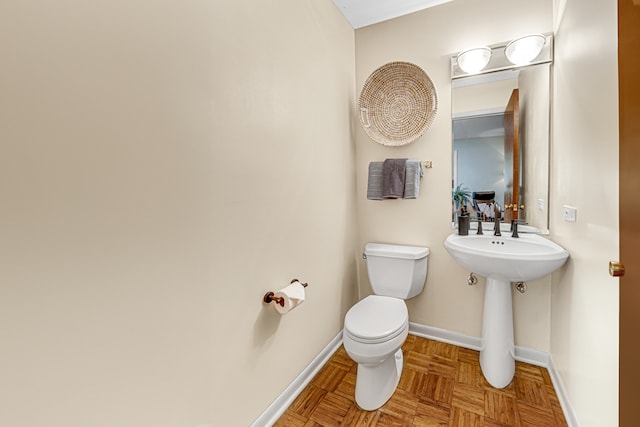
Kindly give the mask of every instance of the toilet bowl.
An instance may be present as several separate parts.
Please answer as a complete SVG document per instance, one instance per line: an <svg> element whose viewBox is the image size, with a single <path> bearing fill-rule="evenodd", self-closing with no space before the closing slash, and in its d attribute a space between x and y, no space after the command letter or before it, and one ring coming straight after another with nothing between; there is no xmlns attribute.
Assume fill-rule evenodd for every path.
<svg viewBox="0 0 640 427"><path fill-rule="evenodd" d="M404 300L415 296L422 292L426 280L428 248L370 243L365 246L364 257L367 261L367 269L371 286L375 294L366 297L353 306L346 314L343 333L343 344L347 353L358 365L356 377L355 400L359 407L365 410L375 410L382 406L393 394L399 382L403 366L403 356L401 348L408 335L409 323L407 306Z"/></svg>
<svg viewBox="0 0 640 427"><path fill-rule="evenodd" d="M403 356L401 348L408 335L408 312L404 300L392 297L372 295L365 298L350 309L345 318L343 341L346 352L358 365L355 398L359 407L365 410L374 410L380 407L390 398L397 387L402 372L403 362Z"/></svg>

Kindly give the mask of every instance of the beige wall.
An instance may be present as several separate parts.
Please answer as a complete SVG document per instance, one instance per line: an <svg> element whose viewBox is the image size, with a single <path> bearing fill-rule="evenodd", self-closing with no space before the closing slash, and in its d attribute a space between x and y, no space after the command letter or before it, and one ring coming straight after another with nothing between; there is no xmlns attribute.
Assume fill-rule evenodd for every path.
<svg viewBox="0 0 640 427"><path fill-rule="evenodd" d="M355 108L354 32L330 1L296 0L242 3L233 1L189 2L135 0L110 2L5 0L0 7L0 192L2 200L0 218L0 424L6 426L248 426L341 329L344 313L356 300L354 141L351 116ZM293 276L309 282L308 299L299 309L281 318L260 301L265 292L286 285Z"/></svg>
<svg viewBox="0 0 640 427"><path fill-rule="evenodd" d="M551 76L546 64L535 68L523 69L519 76L518 82L520 102L521 132L524 138L521 142L523 159L523 173L526 178L526 184L524 190L525 218L528 224L548 232L549 160L549 145L539 141L550 141L550 90L551 86L550 81ZM542 200L542 210L538 205L538 200Z"/></svg>
<svg viewBox="0 0 640 427"><path fill-rule="evenodd" d="M618 279L608 276L607 261L619 259L618 216L618 146L617 5L616 0L596 1L555 1L556 50L554 72L554 99L550 219L550 227L553 239L568 249L571 255L567 268L553 275L551 330L551 353L566 385L570 400L583 427L617 425L618 393L618 319L619 304ZM578 207L577 222L569 223L562 220L561 209L564 204Z"/></svg>
<svg viewBox="0 0 640 427"><path fill-rule="evenodd" d="M503 42L530 32L550 32L552 28L552 1L488 1L458 0L431 9L361 29L356 31L356 70L358 91L373 70L390 61L400 60L412 62L423 68L432 79L438 91L438 112L433 125L419 140L407 146L389 148L371 141L358 125L356 129L359 248L369 241L422 245L432 248L425 292L409 301L410 321L480 337L484 284L471 288L465 283L468 272L457 265L445 251L443 241L451 231L451 101L450 56L470 46ZM421 186L418 200L366 201L367 163L392 157L406 157L433 161L433 168L426 170ZM514 296L515 330L516 345L549 352L550 287L548 278L530 283L527 294ZM359 260L361 296L370 293L364 262Z"/></svg>
<svg viewBox="0 0 640 427"><path fill-rule="evenodd" d="M507 104L514 89L518 87L518 81L516 77L496 81L459 86L452 89L451 95L452 111L452 116L457 117L460 115L473 115L477 114L483 110L491 110L492 113L504 111L504 108ZM477 78L468 78L475 80Z"/></svg>

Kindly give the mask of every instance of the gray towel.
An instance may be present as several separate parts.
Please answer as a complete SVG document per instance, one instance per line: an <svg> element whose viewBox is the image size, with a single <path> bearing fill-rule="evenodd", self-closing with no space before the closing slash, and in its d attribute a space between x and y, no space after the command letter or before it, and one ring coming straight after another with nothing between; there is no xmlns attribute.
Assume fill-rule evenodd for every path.
<svg viewBox="0 0 640 427"><path fill-rule="evenodd" d="M368 175L367 199L374 200L382 200L382 172L383 162L369 162Z"/></svg>
<svg viewBox="0 0 640 427"><path fill-rule="evenodd" d="M407 160L406 165L405 185L403 198L408 199L413 199L417 198L419 193L420 179L423 174L422 166L420 160Z"/></svg>
<svg viewBox="0 0 640 427"><path fill-rule="evenodd" d="M382 185L382 196L386 199L390 199L403 198L404 192L407 158L404 159L387 159L383 162L382 177L383 182Z"/></svg>

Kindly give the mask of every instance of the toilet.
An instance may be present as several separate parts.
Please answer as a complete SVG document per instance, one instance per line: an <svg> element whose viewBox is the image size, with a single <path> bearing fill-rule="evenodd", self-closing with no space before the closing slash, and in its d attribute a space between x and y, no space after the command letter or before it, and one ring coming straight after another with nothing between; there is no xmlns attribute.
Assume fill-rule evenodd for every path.
<svg viewBox="0 0 640 427"><path fill-rule="evenodd" d="M343 344L347 353L357 364L355 399L359 407L365 410L374 410L382 406L392 395L397 387L403 367L403 356L401 348L407 337L409 328L408 310L404 300L411 298L421 293L425 284L429 249L425 247L406 246L374 243L367 243L363 255L366 260L369 279L374 295L367 296L352 307L345 316L343 336Z"/></svg>

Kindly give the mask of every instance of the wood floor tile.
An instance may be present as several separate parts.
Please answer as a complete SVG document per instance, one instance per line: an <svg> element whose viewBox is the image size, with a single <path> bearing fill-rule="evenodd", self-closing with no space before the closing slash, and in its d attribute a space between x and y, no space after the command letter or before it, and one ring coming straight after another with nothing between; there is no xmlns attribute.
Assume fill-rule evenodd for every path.
<svg viewBox="0 0 640 427"><path fill-rule="evenodd" d="M406 427L405 420L404 420L393 415L380 411L377 412L377 416L373 425L376 427Z"/></svg>
<svg viewBox="0 0 640 427"><path fill-rule="evenodd" d="M485 390L485 417L508 426L514 426L519 425L516 403L516 399L505 393Z"/></svg>
<svg viewBox="0 0 640 427"><path fill-rule="evenodd" d="M345 375L340 383L336 388L334 392L344 397L349 399L355 403L355 390L356 376L356 372L350 372Z"/></svg>
<svg viewBox="0 0 640 427"><path fill-rule="evenodd" d="M463 362L458 362L457 367L456 378L456 382L459 383L468 385L472 387L479 388L483 387L482 376L479 365L477 363L475 364Z"/></svg>
<svg viewBox="0 0 640 427"><path fill-rule="evenodd" d="M541 368L541 376L542 374L544 384L548 387L549 387L553 388L553 384L549 373L547 369L545 369Z"/></svg>
<svg viewBox="0 0 640 427"><path fill-rule="evenodd" d="M568 427L547 370L540 367L517 362L514 380L504 389L495 389L484 378L480 369L479 352L410 335L403 346L404 358L404 367L397 390L385 405L375 411L365 411L358 407L355 401L355 386L357 375L357 367L342 346L331 358L274 425L278 427L331 427L335 426L366 427L398 426L407 427L434 427L455 426L474 427Z"/></svg>
<svg viewBox="0 0 640 427"><path fill-rule="evenodd" d="M384 406L380 410L380 411L393 416L404 421L404 425L411 425L419 402L415 400L415 395L401 390L397 390L394 394Z"/></svg>
<svg viewBox="0 0 640 427"><path fill-rule="evenodd" d="M308 419L325 396L327 392L311 384L306 387L300 395L295 399L290 408L292 412L300 416Z"/></svg>
<svg viewBox="0 0 640 427"><path fill-rule="evenodd" d="M345 416L341 425L341 426L358 427L370 427L375 426L376 418L377 420L378 413L374 411L365 411L360 409L354 405Z"/></svg>
<svg viewBox="0 0 640 427"><path fill-rule="evenodd" d="M454 427L484 427L484 417L474 412L470 412L465 410L461 408L454 407L452 409L449 426Z"/></svg>
<svg viewBox="0 0 640 427"><path fill-rule="evenodd" d="M455 379L457 373L458 363L459 362L436 355L432 356L432 357L427 369L428 373L433 374L439 375L444 377L451 378Z"/></svg>
<svg viewBox="0 0 640 427"><path fill-rule="evenodd" d="M445 359L453 360L457 360L459 347L449 344L435 341L427 340L428 344L429 352L435 356L441 357Z"/></svg>
<svg viewBox="0 0 640 427"><path fill-rule="evenodd" d="M555 413L550 409L546 410L520 402L517 402L517 406L521 422L521 427L538 427L542 426L549 427L556 427L559 425L556 421Z"/></svg>
<svg viewBox="0 0 640 427"><path fill-rule="evenodd" d="M412 335L408 335L407 340L406 338L405 342L402 347L403 353L405 354L408 352L413 350L415 341L416 341L416 336Z"/></svg>
<svg viewBox="0 0 640 427"><path fill-rule="evenodd" d="M546 369L536 366L520 362L516 362L516 372L518 378L523 378L529 379L533 381L544 383L544 378L542 372L543 371L547 372Z"/></svg>
<svg viewBox="0 0 640 427"><path fill-rule="evenodd" d="M454 386L451 405L453 407L484 416L485 410L485 390L463 383L457 382Z"/></svg>
<svg viewBox="0 0 640 427"><path fill-rule="evenodd" d="M546 409L551 409L551 405L545 385L541 382L534 381L524 378L515 378L514 383L517 400L528 404Z"/></svg>
<svg viewBox="0 0 640 427"><path fill-rule="evenodd" d="M463 348L458 348L458 355L457 360L460 362L464 362L472 364L479 365L479 352L474 350Z"/></svg>
<svg viewBox="0 0 640 427"><path fill-rule="evenodd" d="M424 372L425 373L427 372L430 361L430 357L426 357L425 354L415 351L411 351L404 355L404 363L406 367L409 367L415 370Z"/></svg>
<svg viewBox="0 0 640 427"><path fill-rule="evenodd" d="M453 387L455 383L455 379L435 374L428 373L425 380L420 388L418 396L420 400L444 406L450 406L452 399L453 391Z"/></svg>
<svg viewBox="0 0 640 427"><path fill-rule="evenodd" d="M310 417L310 420L314 421L325 427L336 426L340 426L343 420L351 408L354 404L349 399L333 393L328 393L319 403Z"/></svg>
<svg viewBox="0 0 640 427"><path fill-rule="evenodd" d="M349 372L338 365L334 364L326 364L320 371L312 381L311 384L312 384L322 389L327 391L332 392L339 386L345 376Z"/></svg>
<svg viewBox="0 0 640 427"><path fill-rule="evenodd" d="M555 419L558 425L558 427L568 427L568 425L564 417L562 409L559 403L557 405L552 403L552 409L555 416Z"/></svg>
<svg viewBox="0 0 640 427"><path fill-rule="evenodd" d="M416 395L420 386L420 382L426 375L423 371L416 370L409 366L405 366L402 373L398 386L398 389L406 391Z"/></svg>
<svg viewBox="0 0 640 427"><path fill-rule="evenodd" d="M413 351L425 355L429 354L429 344L431 340L424 339L417 337L414 340L413 347Z"/></svg>
<svg viewBox="0 0 640 427"><path fill-rule="evenodd" d="M291 411L286 411L283 415L274 425L273 427L304 427L306 422L309 420L296 414Z"/></svg>
<svg viewBox="0 0 640 427"><path fill-rule="evenodd" d="M354 361L349 357L347 353L342 345L331 358L331 364L339 368L344 369L348 371L356 365Z"/></svg>
<svg viewBox="0 0 640 427"><path fill-rule="evenodd" d="M422 401L417 405L416 414L414 418L414 426L439 426L443 425L446 426L449 424L450 412L450 408Z"/></svg>

